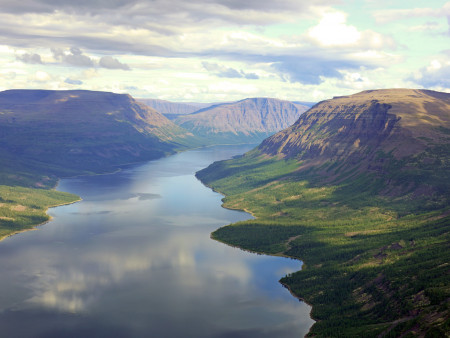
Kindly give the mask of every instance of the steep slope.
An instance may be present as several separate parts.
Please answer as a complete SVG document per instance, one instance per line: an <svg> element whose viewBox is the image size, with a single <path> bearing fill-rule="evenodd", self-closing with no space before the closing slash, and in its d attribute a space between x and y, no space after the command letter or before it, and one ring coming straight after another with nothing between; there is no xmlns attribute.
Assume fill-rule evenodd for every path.
<svg viewBox="0 0 450 338"><path fill-rule="evenodd" d="M0 92L0 149L3 160L2 173L15 171L26 172L38 171L53 174L75 173L92 171L96 172L110 170L116 165L159 157L187 145L190 141L194 141L192 134L177 126L153 109L135 101L132 96L102 92L80 91L14 90ZM6 182L9 178L2 177Z"/></svg>
<svg viewBox="0 0 450 338"><path fill-rule="evenodd" d="M319 103L306 113L291 127L267 139L260 145L259 150L264 154L281 158L302 160L304 167L329 163L322 167L322 176L344 179L346 169L349 175L367 172L390 177L391 181L385 188L394 187L398 194L407 192L433 189L427 193L441 188L441 184L435 184L442 179L437 169L442 165L446 167L447 163L442 163L441 153L448 151L450 118L450 94L423 90L396 89L391 90L365 91L352 96L340 97ZM409 175L409 186L396 184L398 179L405 180L405 175ZM340 163L339 170L332 169ZM418 178L425 175L424 179Z"/></svg>
<svg viewBox="0 0 450 338"><path fill-rule="evenodd" d="M258 142L277 131L285 128L295 122L298 118L307 108L306 106L296 105L288 101L266 98L251 98L232 103L228 103L216 105L200 110L196 113L178 117L175 122L182 127L210 140L210 142L217 143L246 143Z"/></svg>
<svg viewBox="0 0 450 338"><path fill-rule="evenodd" d="M396 89L369 91L321 102L302 115L294 125L264 140L259 147L239 158L216 163L196 174L201 180L227 196L224 200L226 207L251 211L257 219L222 228L212 234L215 239L250 250L272 254L280 254L303 260L303 270L281 280L292 292L313 305L311 316L317 320L309 334L321 336L400 336L406 334L414 336L445 336L449 331L450 272L447 265L450 260L450 140L450 94L424 90Z"/></svg>
<svg viewBox="0 0 450 338"><path fill-rule="evenodd" d="M282 154L288 157L297 156L304 152L307 157L323 156L327 157L340 156L348 156L355 152L366 152L373 148L377 147L387 153L391 152L396 157L401 157L413 154L440 140L447 135L439 128L449 124L448 112L450 107L449 94L422 90L395 89L391 90L365 91L352 96L340 97L317 104L294 125L264 142L260 149L267 154Z"/></svg>

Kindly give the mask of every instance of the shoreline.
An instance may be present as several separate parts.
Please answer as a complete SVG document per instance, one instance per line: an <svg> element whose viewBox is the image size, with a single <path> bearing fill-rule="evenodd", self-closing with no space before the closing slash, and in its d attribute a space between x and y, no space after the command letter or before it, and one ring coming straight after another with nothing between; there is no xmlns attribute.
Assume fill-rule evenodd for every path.
<svg viewBox="0 0 450 338"><path fill-rule="evenodd" d="M303 269L304 261L287 255L284 253L285 251L272 254L246 249L239 246L233 245L219 239L213 237L211 232L210 237L211 239L237 249L258 255L262 255L287 258L301 262L301 266L300 270L294 272L298 272ZM312 304L308 303L301 297L295 294L292 290L288 284L281 282L281 278L278 282L285 288L286 288L293 297L300 301L309 306L311 310L309 313L309 318L315 322L308 328L308 334L314 324L318 322L311 314L313 308ZM253 212L244 208L232 208L227 206L222 202L221 206L225 209L245 212L251 215L255 219L257 219ZM196 178L205 186L209 188L213 191L227 198L226 194L216 190L207 184L206 184L199 178L195 175ZM292 241L300 236L296 236L288 239L285 245L289 246ZM234 225L231 223L222 227L228 227ZM215 229L217 230L221 228Z"/></svg>
<svg viewBox="0 0 450 338"><path fill-rule="evenodd" d="M217 146L247 145L254 145L250 143L243 143L241 144L222 144L206 145L198 147L181 150L174 151L173 153L167 153L160 157L155 158L141 161L130 162L119 165L117 167L115 170L98 173L81 173L77 175L67 176L61 177L57 177L56 183L51 187L43 190L54 190L62 192L64 191L58 189L59 184L62 179L70 179L89 176L98 176L109 175L117 173L123 171L125 167L130 166L137 165L171 156L186 151L212 147ZM32 225L31 223L30 228L21 229L5 235L0 236L0 242L8 238L21 233L29 231L38 230L37 227L44 225L54 219L49 215L49 219L41 223ZM48 206L44 212L46 215L50 208L54 208L59 206L68 205L82 201L83 200L80 196L79 199L75 201L66 203L61 203L56 205ZM254 217L251 212L244 211L250 214ZM194 175L196 177L195 172ZM231 208L228 209L232 210Z"/></svg>
<svg viewBox="0 0 450 338"><path fill-rule="evenodd" d="M53 217L48 215L48 210L52 208L55 208L61 206L73 204L77 203L83 200L80 196L79 199L75 201L64 203L60 203L55 205L49 206L48 206L44 212L49 218L49 219L41 223L33 225L30 225L30 228L27 228L15 231L9 234L4 235L0 237L0 243L8 238L18 234L26 232L31 231L39 230L38 227L42 226L52 221Z"/></svg>

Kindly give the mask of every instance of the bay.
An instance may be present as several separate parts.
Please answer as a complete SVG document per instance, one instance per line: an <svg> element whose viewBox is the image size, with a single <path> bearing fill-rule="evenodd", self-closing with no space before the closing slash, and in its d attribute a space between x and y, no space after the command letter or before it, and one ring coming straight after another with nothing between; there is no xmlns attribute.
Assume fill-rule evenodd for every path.
<svg viewBox="0 0 450 338"><path fill-rule="evenodd" d="M13 236L0 243L0 336L15 337L300 337L306 334L313 323L309 316L310 307L292 296L278 281L282 276L301 269L301 262L285 258L258 255L233 248L210 239L210 233L221 226L252 217L248 213L221 208L221 195L204 186L195 178L194 173L215 161L244 153L251 146L218 146L188 151L147 163L130 166L114 174L62 179L57 189L77 194L83 198L82 202L50 209L52 221L32 231Z"/></svg>

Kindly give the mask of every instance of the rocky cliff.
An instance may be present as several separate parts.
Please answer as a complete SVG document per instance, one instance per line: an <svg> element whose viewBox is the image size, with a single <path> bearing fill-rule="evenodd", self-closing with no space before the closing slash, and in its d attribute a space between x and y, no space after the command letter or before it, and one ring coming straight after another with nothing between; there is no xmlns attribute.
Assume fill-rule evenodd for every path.
<svg viewBox="0 0 450 338"><path fill-rule="evenodd" d="M181 116L174 121L184 128L204 137L227 140L231 142L236 141L236 143L244 141L260 141L264 138L282 129L287 127L296 121L303 112L307 110L306 106L295 104L291 102L276 99L266 98L251 98L236 102L216 105L200 110L193 114Z"/></svg>
<svg viewBox="0 0 450 338"><path fill-rule="evenodd" d="M450 127L450 94L424 90L402 89L365 91L354 95L334 98L319 103L303 114L295 124L265 140L259 147L259 151L267 155L282 158L295 158L307 164L319 165L327 162L342 161L344 166L359 166L359 170L385 168L390 159L397 161L405 160L412 165L417 166L419 160L423 165L440 161L438 148L448 147Z"/></svg>

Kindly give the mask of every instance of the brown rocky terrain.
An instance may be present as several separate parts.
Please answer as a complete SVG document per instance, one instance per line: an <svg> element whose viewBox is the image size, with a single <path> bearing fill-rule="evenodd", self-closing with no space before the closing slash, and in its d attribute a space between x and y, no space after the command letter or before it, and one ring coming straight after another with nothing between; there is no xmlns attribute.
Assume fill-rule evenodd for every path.
<svg viewBox="0 0 450 338"><path fill-rule="evenodd" d="M450 94L425 90L403 89L365 91L351 96L336 97L319 103L303 114L295 124L265 140L259 147L259 151L269 156L276 156L282 158L295 158L304 161L305 166L312 165L317 166L326 162L341 161L345 160L344 166L359 166L362 171L366 169L382 171L390 157L398 161L408 158L410 162L433 163L441 160L436 152L438 148L449 144L450 121Z"/></svg>
<svg viewBox="0 0 450 338"><path fill-rule="evenodd" d="M216 105L200 110L196 113L178 117L175 122L182 127L204 137L226 140L230 142L255 141L260 141L264 138L272 134L289 126L296 121L299 117L308 107L290 102L276 99L266 98L250 98L241 101Z"/></svg>

